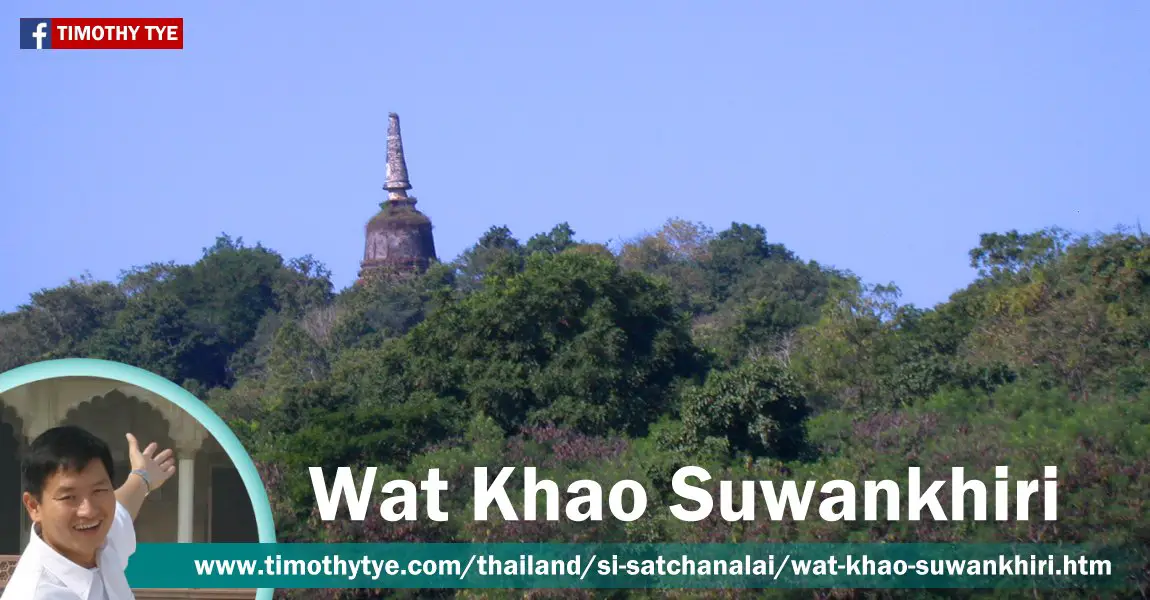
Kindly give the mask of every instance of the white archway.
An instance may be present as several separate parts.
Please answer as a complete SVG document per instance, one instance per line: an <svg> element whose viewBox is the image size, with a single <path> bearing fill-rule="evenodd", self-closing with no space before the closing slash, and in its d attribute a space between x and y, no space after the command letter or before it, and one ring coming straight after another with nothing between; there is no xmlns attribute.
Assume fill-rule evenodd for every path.
<svg viewBox="0 0 1150 600"><path fill-rule="evenodd" d="M152 404L116 389L71 404L60 424L81 426L109 444L114 463L113 484L118 487L125 482L131 470L125 433L132 432L143 446L155 441L161 448L173 448L175 444L169 433L170 425L165 415ZM136 521L137 538L140 543L178 542L178 496L165 486L151 495L141 509Z"/></svg>
<svg viewBox="0 0 1150 600"><path fill-rule="evenodd" d="M236 541L259 541L254 515L241 511L228 515L222 522L230 531L213 536L212 527L212 507L225 504L218 492L213 492L214 481L229 490L239 478L233 463L198 421L174 403L141 388L113 380L91 377L64 377L36 382L7 391L0 400L0 420L8 424L9 439L0 425L0 452L7 438L22 453L30 441L51 427L67 423L82 426L105 440L111 447L115 463L114 483L120 484L128 475L126 432L131 431L143 445L155 441L162 447L174 448L179 467L176 477L150 497L136 522L139 542L208 542L214 537ZM0 556L11 552L3 545L5 530L18 528L19 550L26 544L30 525L20 502L20 479L18 475L0 480L0 494L10 487L13 507L10 511L0 499ZM12 457L7 468L18 473L18 458ZM4 457L0 456L0 472L5 469Z"/></svg>
<svg viewBox="0 0 1150 600"><path fill-rule="evenodd" d="M23 435L23 422L15 408L8 406L0 398L0 555L19 553L22 547L23 531L25 525L24 510L21 499L22 489L20 466L20 459L25 443Z"/></svg>
<svg viewBox="0 0 1150 600"><path fill-rule="evenodd" d="M250 502L237 502L236 498L246 498L247 494L242 478L232 461L214 438L208 438L204 443L197 461L197 489L204 490L204 494L197 498L196 511L205 515L204 526L204 541L216 543L258 543L259 539L254 510Z"/></svg>

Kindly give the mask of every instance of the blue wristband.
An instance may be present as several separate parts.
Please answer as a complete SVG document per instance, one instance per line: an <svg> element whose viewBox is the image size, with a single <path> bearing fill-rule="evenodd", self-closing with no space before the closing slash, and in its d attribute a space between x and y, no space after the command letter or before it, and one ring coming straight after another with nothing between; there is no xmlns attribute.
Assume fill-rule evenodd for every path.
<svg viewBox="0 0 1150 600"><path fill-rule="evenodd" d="M139 476L145 484L147 493L151 494L150 493L151 489L150 481L145 470L139 469L134 469L131 473Z"/></svg>

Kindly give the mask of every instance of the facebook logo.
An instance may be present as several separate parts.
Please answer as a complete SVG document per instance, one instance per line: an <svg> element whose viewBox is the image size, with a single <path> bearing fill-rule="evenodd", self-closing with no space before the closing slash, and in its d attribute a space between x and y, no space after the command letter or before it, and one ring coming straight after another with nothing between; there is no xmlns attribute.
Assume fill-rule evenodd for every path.
<svg viewBox="0 0 1150 600"><path fill-rule="evenodd" d="M41 18L20 18L20 48L42 50L51 48L51 19Z"/></svg>

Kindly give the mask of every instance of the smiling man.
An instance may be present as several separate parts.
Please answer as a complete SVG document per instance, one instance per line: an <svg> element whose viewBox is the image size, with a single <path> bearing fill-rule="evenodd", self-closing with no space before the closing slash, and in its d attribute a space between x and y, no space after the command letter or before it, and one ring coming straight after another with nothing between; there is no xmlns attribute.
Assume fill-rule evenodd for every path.
<svg viewBox="0 0 1150 600"><path fill-rule="evenodd" d="M122 486L115 490L112 456L108 444L83 429L71 425L49 429L33 441L23 461L23 502L33 523L30 539L0 600L135 600L124 574L130 557L137 549L134 520L148 494L163 485L176 472L171 449L156 454L157 446L153 443L141 451L134 436L127 434L131 472Z"/></svg>

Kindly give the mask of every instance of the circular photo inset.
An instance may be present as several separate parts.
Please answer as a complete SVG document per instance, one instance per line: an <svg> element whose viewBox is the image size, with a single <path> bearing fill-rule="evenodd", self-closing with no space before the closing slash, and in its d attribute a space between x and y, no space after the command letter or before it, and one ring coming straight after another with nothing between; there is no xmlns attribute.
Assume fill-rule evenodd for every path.
<svg viewBox="0 0 1150 600"><path fill-rule="evenodd" d="M24 566L17 568L19 561L56 564L55 571L74 563L81 578L91 548L110 548L131 555L123 546L152 543L260 542L256 516L239 468L205 425L174 402L141 387L113 379L81 376L40 379L0 392L0 593L11 587L28 584ZM211 598L256 598L256 590L211 590ZM173 590L135 590L136 599L171 598ZM128 584L105 572L101 584L111 588ZM60 555L69 558L68 563L53 563ZM58 578L70 586L69 572ZM125 528L132 527L130 544Z"/></svg>

